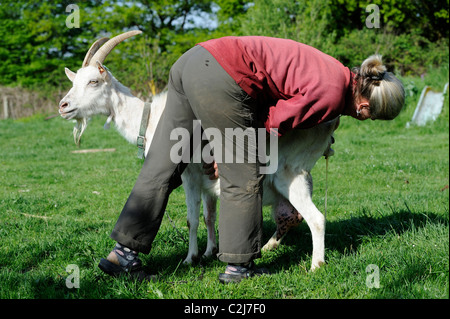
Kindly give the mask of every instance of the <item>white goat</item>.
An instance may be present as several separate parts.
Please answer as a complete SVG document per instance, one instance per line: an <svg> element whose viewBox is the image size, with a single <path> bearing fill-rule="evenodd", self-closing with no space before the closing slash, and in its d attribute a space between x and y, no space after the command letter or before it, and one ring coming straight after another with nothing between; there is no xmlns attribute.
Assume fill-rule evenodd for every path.
<svg viewBox="0 0 450 319"><path fill-rule="evenodd" d="M304 217L311 231L313 244L312 271L324 263L325 218L312 202L312 179L310 172L319 158L324 155L331 155L332 134L338 125L338 119L307 130L294 130L279 139L278 147L278 170L273 174L264 177L263 205L271 205L278 229L263 249L274 249L291 226L299 223ZM120 42L134 35L141 33L141 31L130 31L110 39L103 38L95 42L87 53L81 68L75 73L66 68L65 73L73 83L73 87L60 102L59 111L63 119L77 119L77 124L74 130L75 141L79 142L87 123L86 119L97 114L108 115L108 121L113 121L118 131L131 143L136 143L144 106L144 102L131 94L130 90L117 81L102 63L111 50ZM207 249L204 256L209 257L217 251L215 231L216 205L220 190L220 180L211 180L204 174L201 163L190 163L182 175L188 213L189 241L189 251L184 263L192 263L198 256L197 234L201 199L204 204L204 214L208 235ZM158 122L165 106L167 94L163 93L154 97L151 106L151 115L145 136L146 140L145 155L147 153Z"/></svg>

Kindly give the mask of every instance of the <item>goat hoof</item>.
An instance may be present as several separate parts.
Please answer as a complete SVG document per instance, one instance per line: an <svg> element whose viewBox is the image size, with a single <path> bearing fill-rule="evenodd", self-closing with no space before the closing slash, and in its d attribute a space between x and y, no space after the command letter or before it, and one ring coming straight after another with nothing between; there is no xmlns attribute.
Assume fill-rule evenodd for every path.
<svg viewBox="0 0 450 319"><path fill-rule="evenodd" d="M218 251L219 250L215 249L211 252L205 252L202 257L202 260L207 260L214 259L216 256Z"/></svg>
<svg viewBox="0 0 450 319"><path fill-rule="evenodd" d="M263 246L262 251L269 251L277 249L280 243L280 242L272 238Z"/></svg>
<svg viewBox="0 0 450 319"><path fill-rule="evenodd" d="M203 254L201 258L202 261L208 261L212 259L214 257L211 255Z"/></svg>
<svg viewBox="0 0 450 319"><path fill-rule="evenodd" d="M187 265L191 265L198 262L199 261L199 257L196 255L192 255L194 256L188 256L183 262L183 264Z"/></svg>
<svg viewBox="0 0 450 319"><path fill-rule="evenodd" d="M211 249L207 249L204 254L203 253L202 259L207 259L212 258L217 255L218 251L218 249L219 248L215 247Z"/></svg>
<svg viewBox="0 0 450 319"><path fill-rule="evenodd" d="M324 261L320 261L315 265L314 263L311 267L311 272L313 272L321 267L326 264Z"/></svg>
<svg viewBox="0 0 450 319"><path fill-rule="evenodd" d="M274 250L278 248L278 244L267 243L267 244L263 246L262 251L270 251Z"/></svg>
<svg viewBox="0 0 450 319"><path fill-rule="evenodd" d="M183 261L184 266L185 265L191 265L192 264L192 260L187 258Z"/></svg>

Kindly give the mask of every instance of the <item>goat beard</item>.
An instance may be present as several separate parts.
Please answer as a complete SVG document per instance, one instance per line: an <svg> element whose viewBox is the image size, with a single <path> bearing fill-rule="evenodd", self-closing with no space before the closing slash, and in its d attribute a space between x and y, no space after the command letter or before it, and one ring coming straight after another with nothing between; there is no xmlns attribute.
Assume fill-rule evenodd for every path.
<svg viewBox="0 0 450 319"><path fill-rule="evenodd" d="M81 137L85 130L87 126L87 119L85 118L80 118L82 119L77 119L77 122L75 126L74 127L73 132L74 140L75 144L79 147L81 142Z"/></svg>

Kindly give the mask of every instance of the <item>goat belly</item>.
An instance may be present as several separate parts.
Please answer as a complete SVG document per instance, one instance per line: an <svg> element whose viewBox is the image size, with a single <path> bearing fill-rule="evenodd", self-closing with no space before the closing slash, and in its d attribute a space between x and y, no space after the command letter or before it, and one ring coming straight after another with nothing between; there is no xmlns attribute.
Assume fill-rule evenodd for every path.
<svg viewBox="0 0 450 319"><path fill-rule="evenodd" d="M287 201L280 201L277 206L275 210L275 220L277 224L277 241L281 238L293 227L297 226L302 222L303 218L299 212Z"/></svg>

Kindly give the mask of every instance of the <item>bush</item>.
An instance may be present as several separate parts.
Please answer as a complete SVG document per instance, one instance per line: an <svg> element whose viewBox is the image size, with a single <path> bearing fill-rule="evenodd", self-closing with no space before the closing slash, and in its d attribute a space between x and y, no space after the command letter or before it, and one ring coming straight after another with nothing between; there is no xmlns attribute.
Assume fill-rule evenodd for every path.
<svg viewBox="0 0 450 319"><path fill-rule="evenodd" d="M170 67L181 54L196 44L210 38L231 35L260 35L287 38L311 45L336 58L349 67L359 66L366 57L377 52L382 54L389 70L401 75L422 75L434 67L449 64L448 31L442 25L448 25L448 1L441 0L431 3L420 1L412 2L405 0L388 1L383 5L377 1L382 19L380 28L369 29L365 23L367 16L366 5L355 0L319 0L303 1L281 0L217 0L213 8L210 3L202 0L190 1L190 8L172 12L174 8L181 8L179 0L146 2L138 1L104 1L94 0L78 2L83 13L83 28L71 29L64 27L67 16L65 8L70 1L64 0L40 4L22 0L5 2L0 8L0 34L4 36L0 46L0 56L4 61L0 66L0 85L25 88L52 98L50 102L33 99L33 111L42 110L42 105L56 104L71 86L64 74L64 67L77 71L89 46L96 38L106 35L114 35L138 26L145 33L123 43L109 55L105 63L117 78L137 95L145 99L152 93L159 92L166 87ZM216 16L219 26L213 30L190 18L203 12ZM183 28L179 22L184 18L191 20L192 27ZM15 107L24 107L18 101ZM414 29L407 30L412 24Z"/></svg>
<svg viewBox="0 0 450 319"><path fill-rule="evenodd" d="M386 29L370 29L354 30L347 35L341 38L334 46L330 47L328 53L336 58L346 65L351 66L359 66L365 58L372 54L377 53L383 55L384 61L390 70L402 75L420 75L426 73L428 69L449 63L449 56L448 39L442 39L436 42L432 42L420 35L414 32L407 34L401 34L397 35L387 27Z"/></svg>

